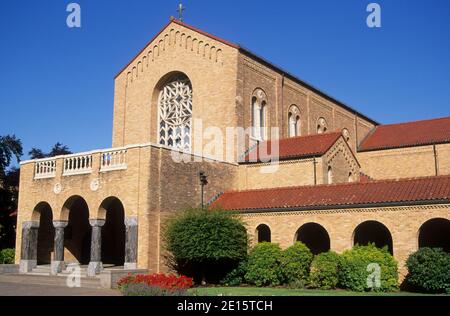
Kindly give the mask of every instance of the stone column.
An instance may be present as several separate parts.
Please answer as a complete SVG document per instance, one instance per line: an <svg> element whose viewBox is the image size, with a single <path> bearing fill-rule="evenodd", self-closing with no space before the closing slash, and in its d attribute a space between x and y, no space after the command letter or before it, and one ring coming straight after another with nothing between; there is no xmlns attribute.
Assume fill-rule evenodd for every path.
<svg viewBox="0 0 450 316"><path fill-rule="evenodd" d="M92 228L91 251L90 262L88 266L88 276L95 276L102 271L103 267L101 260L101 245L102 241L101 236L101 230L105 223L105 220L99 219L95 219L89 221Z"/></svg>
<svg viewBox="0 0 450 316"><path fill-rule="evenodd" d="M56 275L64 270L65 266L64 261L64 230L66 226L67 228L68 222L66 221L54 221L53 224L55 228L54 249L54 258L51 264L51 274Z"/></svg>
<svg viewBox="0 0 450 316"><path fill-rule="evenodd" d="M22 227L21 252L21 256L20 265L19 269L20 273L27 273L33 270L37 265L37 245L38 237L39 221L29 221L27 222L23 222Z"/></svg>
<svg viewBox="0 0 450 316"><path fill-rule="evenodd" d="M130 269L130 270L137 269L137 262L138 240L138 222L137 217L126 217L125 220L126 231L125 242L125 261L124 268L125 270Z"/></svg>

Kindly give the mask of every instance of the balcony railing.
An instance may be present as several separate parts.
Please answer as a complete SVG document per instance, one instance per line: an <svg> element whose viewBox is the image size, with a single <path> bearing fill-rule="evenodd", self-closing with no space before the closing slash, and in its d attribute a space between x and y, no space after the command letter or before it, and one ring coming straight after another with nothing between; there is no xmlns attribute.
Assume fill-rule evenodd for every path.
<svg viewBox="0 0 450 316"><path fill-rule="evenodd" d="M92 171L92 155L84 155L80 156L72 156L64 159L63 175L73 175L91 173Z"/></svg>
<svg viewBox="0 0 450 316"><path fill-rule="evenodd" d="M36 162L35 165L35 179L42 179L51 178L56 176L56 159L49 159L51 160L47 160Z"/></svg>
<svg viewBox="0 0 450 316"><path fill-rule="evenodd" d="M57 161L62 160L62 176L70 176L88 174L94 172L94 163L96 159L99 159L98 163L100 172L108 172L118 170L123 170L127 169L126 157L127 153L127 149L118 149L116 150L110 150L64 156L56 157L48 159L44 159L35 161L34 174L34 179L47 179L56 177L57 169Z"/></svg>
<svg viewBox="0 0 450 316"><path fill-rule="evenodd" d="M115 151L103 152L101 155L100 171L102 172L126 169L127 168L126 159L126 155L127 151L125 150L117 150Z"/></svg>

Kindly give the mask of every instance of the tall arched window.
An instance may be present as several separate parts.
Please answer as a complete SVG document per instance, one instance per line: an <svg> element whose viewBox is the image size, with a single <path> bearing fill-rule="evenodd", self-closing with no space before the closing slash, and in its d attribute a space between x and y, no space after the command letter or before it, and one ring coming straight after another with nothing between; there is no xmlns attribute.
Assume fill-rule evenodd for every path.
<svg viewBox="0 0 450 316"><path fill-rule="evenodd" d="M332 184L333 182L333 174L332 167L330 166L328 167L327 176L328 180L328 184Z"/></svg>
<svg viewBox="0 0 450 316"><path fill-rule="evenodd" d="M265 93L261 89L257 89L254 93L252 99L252 136L259 140L264 140L266 137L267 108L267 98Z"/></svg>
<svg viewBox="0 0 450 316"><path fill-rule="evenodd" d="M288 128L289 133L289 137L293 137L300 136L301 134L300 116L300 112L297 106L293 105L289 110L288 118L289 130Z"/></svg>
<svg viewBox="0 0 450 316"><path fill-rule="evenodd" d="M317 133L319 134L323 134L323 133L327 132L328 128L327 121L326 122L325 118L322 117L318 119L317 129Z"/></svg>
<svg viewBox="0 0 450 316"><path fill-rule="evenodd" d="M193 95L191 81L184 75L176 75L168 80L166 84L162 86L159 96L158 104L159 112L159 140L160 144L177 149L191 152L192 110L192 97Z"/></svg>

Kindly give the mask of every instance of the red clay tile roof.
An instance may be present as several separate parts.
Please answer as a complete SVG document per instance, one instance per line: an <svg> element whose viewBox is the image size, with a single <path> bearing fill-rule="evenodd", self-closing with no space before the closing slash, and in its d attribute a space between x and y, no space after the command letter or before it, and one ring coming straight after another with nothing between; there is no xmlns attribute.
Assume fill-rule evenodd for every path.
<svg viewBox="0 0 450 316"><path fill-rule="evenodd" d="M376 181L371 177L362 172L360 172L360 182L365 182Z"/></svg>
<svg viewBox="0 0 450 316"><path fill-rule="evenodd" d="M311 209L334 208L350 207L381 204L413 204L419 202L431 202L450 201L450 175L446 176L371 182L363 183L352 183L329 185L294 187L257 190L224 193L212 204L210 208L221 208L225 210L253 211L264 210L271 211L291 209Z"/></svg>
<svg viewBox="0 0 450 316"><path fill-rule="evenodd" d="M293 159L320 156L326 153L336 142L342 135L339 131L335 133L330 133L304 136L282 139L279 140L279 160ZM267 161L267 155L272 155L272 141L268 141L263 143L251 150L244 160L246 162Z"/></svg>
<svg viewBox="0 0 450 316"><path fill-rule="evenodd" d="M377 127L363 142L359 147L359 151L366 151L417 146L450 142L450 117L436 119L389 125L382 125Z"/></svg>

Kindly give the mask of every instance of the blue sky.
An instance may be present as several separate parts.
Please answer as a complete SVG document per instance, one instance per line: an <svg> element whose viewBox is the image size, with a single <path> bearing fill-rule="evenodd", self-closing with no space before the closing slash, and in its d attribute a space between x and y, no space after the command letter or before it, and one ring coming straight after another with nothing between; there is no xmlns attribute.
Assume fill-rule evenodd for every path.
<svg viewBox="0 0 450 316"><path fill-rule="evenodd" d="M371 1L352 0L342 1L330 0L326 1L280 0L276 1L254 0L237 1L185 0L185 21L212 34L242 45L381 123L390 123L450 116L450 0L400 0L378 1L382 9L382 29L369 29L366 25L366 7ZM0 0L0 64L2 72L0 79L0 135L15 134L22 139L25 153L35 146L47 150L59 140L76 152L111 147L113 102L113 77L167 22L175 12L179 0L78 0L82 10L82 29L69 29L66 25L66 5L73 1L57 0Z"/></svg>

